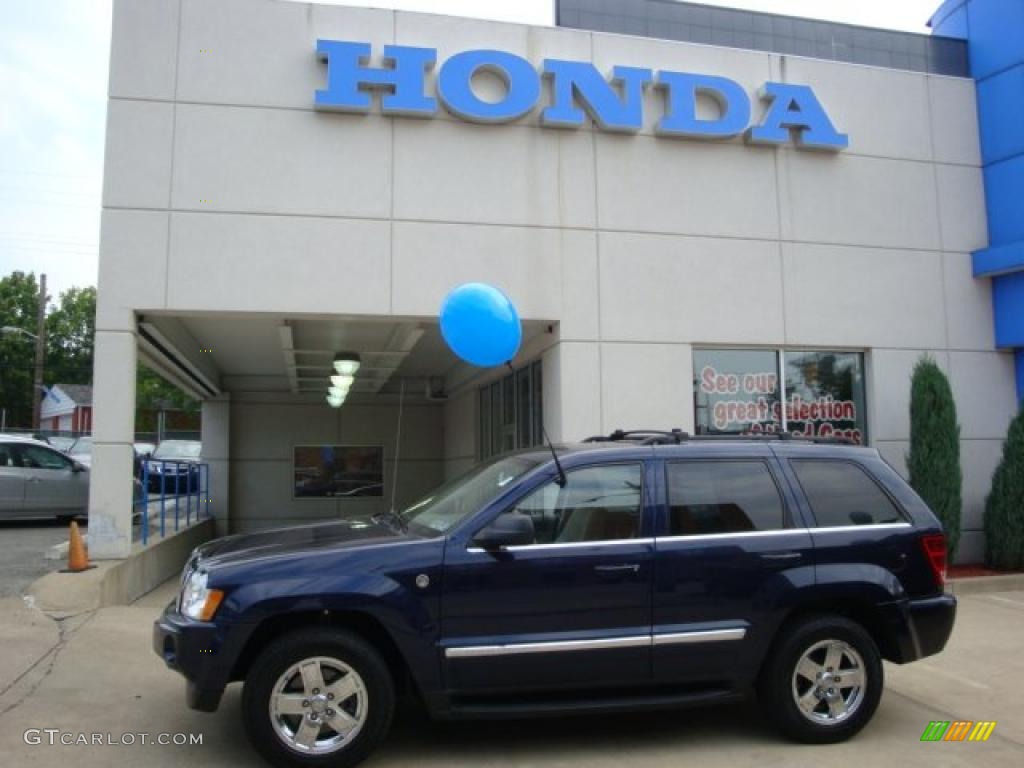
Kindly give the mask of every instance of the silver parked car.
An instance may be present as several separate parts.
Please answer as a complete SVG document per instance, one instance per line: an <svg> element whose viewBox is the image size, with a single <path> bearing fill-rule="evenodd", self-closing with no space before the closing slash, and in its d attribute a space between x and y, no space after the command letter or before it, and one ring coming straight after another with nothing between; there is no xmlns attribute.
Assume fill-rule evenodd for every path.
<svg viewBox="0 0 1024 768"><path fill-rule="evenodd" d="M34 439L0 435L0 518L69 517L85 514L88 506L89 472L85 466L42 442Z"/></svg>

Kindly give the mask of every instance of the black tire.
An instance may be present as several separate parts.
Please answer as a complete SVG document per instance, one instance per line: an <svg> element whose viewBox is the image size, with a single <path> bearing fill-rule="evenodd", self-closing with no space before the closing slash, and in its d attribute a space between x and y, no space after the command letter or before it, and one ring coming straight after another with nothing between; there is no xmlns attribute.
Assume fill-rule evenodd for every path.
<svg viewBox="0 0 1024 768"><path fill-rule="evenodd" d="M758 682L758 697L768 717L785 736L797 741L814 744L834 743L848 739L862 729L872 717L879 703L884 682L882 662L876 644L866 630L858 623L837 615L817 615L798 620L783 629L766 661ZM795 677L797 665L805 653L819 644L831 640L843 642L862 659L864 684L856 701L854 690L837 686L828 690L838 691L843 700L840 706L857 701L848 714L830 723L823 719L830 708L828 700L823 700L815 711L805 715L797 702L797 694L805 694L808 706L814 705L815 686L807 682L806 676ZM851 658L847 655L842 662L851 674L846 677L847 684L852 678ZM827 648L814 652L811 660L824 659Z"/></svg>
<svg viewBox="0 0 1024 768"><path fill-rule="evenodd" d="M245 681L242 699L243 722L249 739L260 754L270 763L281 768L307 768L311 766L330 766L334 768L348 768L357 764L370 754L385 737L390 726L395 706L394 684L389 669L378 653L362 637L347 631L326 628L300 630L279 638L265 648L252 665ZM287 744L277 732L270 711L270 698L280 677L297 662L315 657L327 657L341 661L357 673L365 686L367 706L365 719L354 737L335 751L324 754L303 754Z"/></svg>

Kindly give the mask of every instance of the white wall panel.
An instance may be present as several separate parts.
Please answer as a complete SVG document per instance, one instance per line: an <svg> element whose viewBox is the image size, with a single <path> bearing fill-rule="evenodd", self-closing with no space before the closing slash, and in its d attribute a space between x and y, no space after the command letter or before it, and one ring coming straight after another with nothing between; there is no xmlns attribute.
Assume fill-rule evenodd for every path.
<svg viewBox="0 0 1024 768"><path fill-rule="evenodd" d="M209 215L177 212L171 216L170 253L168 271L168 307L172 309L197 309L317 313L387 313L389 305L390 269L390 228L387 222L279 216Z"/></svg>
<svg viewBox="0 0 1024 768"><path fill-rule="evenodd" d="M783 243L787 342L791 344L819 346L824 345L875 347L944 347L946 343L944 318L943 269L942 254L934 252L810 245L795 243Z"/></svg>
<svg viewBox="0 0 1024 768"><path fill-rule="evenodd" d="M764 241L698 238L612 233L600 234L601 304L602 338L608 340L743 343L780 343L783 337L782 288L778 245Z"/></svg>

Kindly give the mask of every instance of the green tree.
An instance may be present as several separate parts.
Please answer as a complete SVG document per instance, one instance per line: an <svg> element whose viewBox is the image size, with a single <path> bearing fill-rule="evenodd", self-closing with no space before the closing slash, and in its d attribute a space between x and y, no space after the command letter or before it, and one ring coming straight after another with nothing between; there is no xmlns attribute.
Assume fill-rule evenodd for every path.
<svg viewBox="0 0 1024 768"><path fill-rule="evenodd" d="M986 538L986 560L992 567L1006 569L1024 568L1024 407L1011 423L1004 447L1002 459L993 476L991 492L986 500L984 523Z"/></svg>
<svg viewBox="0 0 1024 768"><path fill-rule="evenodd" d="M141 410L173 410L198 411L200 407L198 402L148 368L140 363L138 367L136 387L136 407Z"/></svg>
<svg viewBox="0 0 1024 768"><path fill-rule="evenodd" d="M962 475L960 463L959 426L957 422L956 408L949 383L945 375L932 359L926 356L917 361L912 376L910 410L910 451L907 458L910 483L943 524L947 538L949 558L953 559L959 542L962 501Z"/></svg>
<svg viewBox="0 0 1024 768"><path fill-rule="evenodd" d="M19 333L4 334L0 335L0 408L6 409L6 427L30 427L32 419L32 397L34 354L35 348L31 338ZM39 285L34 274L16 271L0 279L0 326L16 327L33 334L36 330Z"/></svg>
<svg viewBox="0 0 1024 768"><path fill-rule="evenodd" d="M61 293L58 305L47 315L47 348L44 379L48 386L56 383L87 384L92 381L93 348L95 329L96 291L94 287L70 289Z"/></svg>

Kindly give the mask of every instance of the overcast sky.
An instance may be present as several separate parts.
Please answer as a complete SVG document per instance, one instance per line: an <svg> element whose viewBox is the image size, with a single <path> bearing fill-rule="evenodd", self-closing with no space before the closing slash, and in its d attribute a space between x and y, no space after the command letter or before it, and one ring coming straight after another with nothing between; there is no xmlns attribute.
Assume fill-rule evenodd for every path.
<svg viewBox="0 0 1024 768"><path fill-rule="evenodd" d="M52 297L70 286L94 285L96 280L110 22L110 0L1 0L0 9L0 275L19 270L47 273ZM926 21L941 0L704 0L709 4L735 7L926 33ZM346 0L340 4L395 8L548 25L553 24L553 0Z"/></svg>

